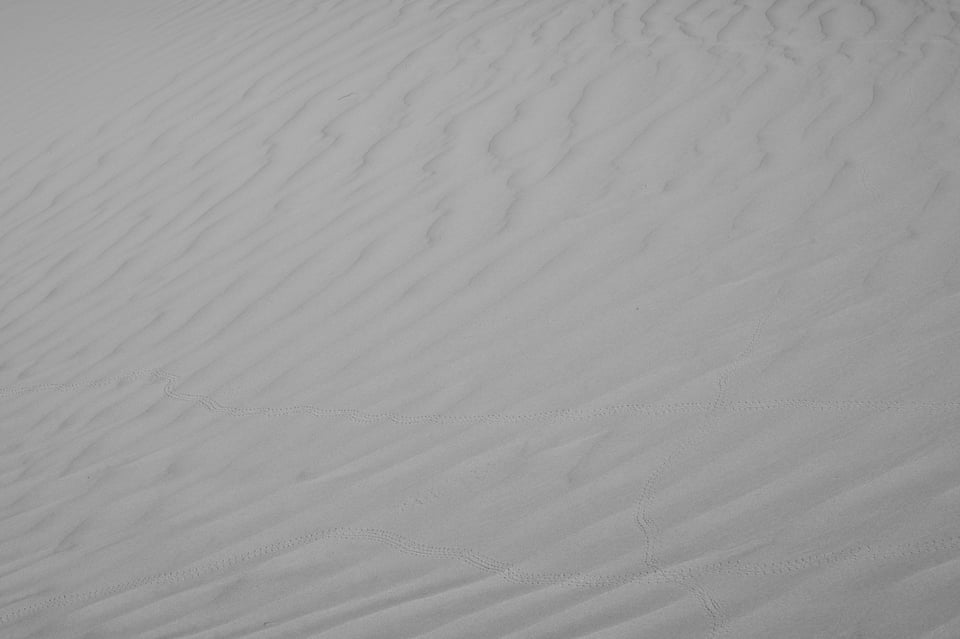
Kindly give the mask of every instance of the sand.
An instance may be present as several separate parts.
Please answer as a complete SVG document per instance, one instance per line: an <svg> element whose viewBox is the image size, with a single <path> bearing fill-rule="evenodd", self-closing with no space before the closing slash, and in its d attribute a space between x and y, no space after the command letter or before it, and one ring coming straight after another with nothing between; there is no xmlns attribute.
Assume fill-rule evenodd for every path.
<svg viewBox="0 0 960 639"><path fill-rule="evenodd" d="M0 16L0 636L15 638L413 637L874 638L960 638L960 4L947 0L441 0L293 1L4 0Z"/></svg>

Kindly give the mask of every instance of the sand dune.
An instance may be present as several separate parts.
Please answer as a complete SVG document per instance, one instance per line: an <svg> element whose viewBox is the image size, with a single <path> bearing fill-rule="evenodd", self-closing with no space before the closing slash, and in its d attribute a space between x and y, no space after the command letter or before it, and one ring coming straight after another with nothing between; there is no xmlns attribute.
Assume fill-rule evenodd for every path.
<svg viewBox="0 0 960 639"><path fill-rule="evenodd" d="M737 0L504 0L284 1L7 0L0 6L0 425L0 635L12 637L695 637L960 637L960 138L960 7L949 0Z"/></svg>

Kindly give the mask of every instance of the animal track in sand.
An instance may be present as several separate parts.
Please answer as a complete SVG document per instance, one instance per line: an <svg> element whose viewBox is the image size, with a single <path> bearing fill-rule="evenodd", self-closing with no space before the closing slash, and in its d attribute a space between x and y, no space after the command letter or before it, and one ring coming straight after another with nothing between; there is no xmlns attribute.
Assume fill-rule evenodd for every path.
<svg viewBox="0 0 960 639"><path fill-rule="evenodd" d="M92 326L93 314L107 315L114 300L126 299L113 293L136 283L136 266L150 266L150 272L164 274L166 281L151 275L130 301L139 304L156 296L157 308L173 311L185 307L175 306L196 280L209 281L203 274L217 274L230 255L226 248L214 254L215 260L203 261L217 246L218 233L233 228L232 202L263 194L291 196L293 203L322 200L319 196L342 191L347 205L359 200L363 189L384 184L395 161L407 158L400 133L413 131L417 114L436 118L430 124L439 133L429 153L409 155L411 164L425 167L416 178L435 187L456 176L442 169L453 160L468 166L474 156L468 133L485 119L474 117L500 97L499 82L512 72L511 88L542 76L517 63L526 49L545 63L557 53L565 66L587 71L591 81L584 84L579 75L559 76L559 70L546 67L542 75L553 72L577 102L538 113L534 104L524 116L532 120L543 114L546 124L555 119L558 129L545 137L564 141L555 150L544 145L536 155L517 153L525 147L512 135L527 125L517 119L527 95L517 95L513 120L489 109L490 128L496 131L485 151L490 151L492 167L482 166L498 177L497 193L513 200L506 219L535 218L536 198L520 199L525 188L535 192L539 166L526 171L513 170L512 159L520 166L542 156L558 184L594 154L602 173L608 150L615 150L622 162L619 180L595 189L615 191L634 179L649 180L650 188L639 187L626 198L628 204L670 205L684 190L712 180L711 185L737 178L736 188L767 193L766 181L786 175L787 165L778 149L804 146L815 162L821 161L820 134L830 153L858 158L865 145L843 144L879 130L879 125L898 124L897 120L881 121L885 109L901 108L894 98L903 85L896 84L898 74L909 72L898 66L940 51L956 52L956 30L935 29L927 34L922 19L902 30L902 38L890 38L896 23L885 22L885 13L866 4L846 9L859 12L867 31L842 25L843 2L840 11L820 2L811 4L809 16L793 16L786 2L773 2L765 13L771 37L762 37L768 31L753 3L729 3L708 14L709 3L691 3L678 14L676 4L655 1L639 16L628 15L637 3L615 2L608 18L597 12L586 21L575 12L541 15L521 13L521 27L533 29L533 46L502 27L511 25L503 15L476 14L491 25L458 39L455 49L444 49L444 40L426 40L436 34L413 29L430 14L416 15L421 5L401 3L388 28L398 24L403 30L384 31L373 3L354 16L349 4L292 3L293 12L272 16L256 3L243 6L243 17L223 14L236 22L213 32L220 45L203 57L194 54L192 68L185 68L117 118L105 118L100 130L88 139L58 139L46 152L66 159L71 145L97 152L89 168L80 154L59 173L43 173L41 163L25 172L36 171L39 182L23 189L10 178L0 191L17 214L9 216L14 233L4 260L9 273L6 285L17 293L4 315L13 318L7 325L7 341L16 351L18 361L32 359L38 372L43 361L53 361L53 355L87 344L74 342L78 329L45 325L34 320L42 315L72 317ZM741 326L748 346L717 372L715 397L712 390L699 401L664 403L624 403L602 406L588 405L531 412L464 415L425 414L415 415L322 405L267 406L238 386L226 386L213 393L194 385L190 369L179 371L183 377L161 368L140 369L86 383L42 384L0 389L0 399L23 397L29 393L97 391L98 399L108 404L115 386L157 385L155 396L161 403L170 400L195 413L207 411L230 427L232 418L280 419L286 417L394 425L398 433L416 432L419 426L449 425L452 432L500 423L521 426L588 420L617 415L642 424L646 418L687 414L696 420L675 440L666 442L662 458L654 456L650 467L632 468L625 498L636 497L636 504L615 502L629 529L634 514L642 539L627 538L637 564L616 563L626 574L524 572L522 560L514 563L491 557L469 548L423 544L382 528L329 528L286 531L287 536L271 543L247 542L185 565L177 561L159 567L167 571L139 577L135 566L125 580L104 576L78 587L87 589L58 594L34 582L33 594L7 606L0 614L0 624L46 610L88 604L141 588L141 599L154 599L153 589L205 581L228 571L241 571L293 551L324 552L317 542L376 544L413 557L456 562L466 568L524 587L610 588L639 583L685 588L684 602L699 616L699 610L686 594L693 595L701 608L713 639L729 631L736 609L714 599L705 586L714 584L710 577L718 574L753 585L763 579L850 562L893 561L922 554L953 552L960 547L960 535L913 541L891 546L863 543L812 545L795 557L774 550L770 561L748 563L745 556L726 551L668 564L664 554L670 531L665 513L659 523L660 507L666 513L666 485L686 462L712 441L737 414L776 411L862 412L867 416L884 411L925 411L955 415L960 409L960 401L888 401L884 399L825 400L805 398L749 398L749 392L733 393L730 384L756 348L765 322L762 318L751 333L752 324ZM696 125L699 115L672 119L673 112L687 108L688 103L704 113L732 113L737 136L749 139L754 123L763 123L752 146L745 142L745 159L755 150L761 162L756 172L762 181L746 180L748 168L739 173L736 160L728 171L714 173L710 158L735 159L728 155L709 156L711 146L725 142L707 127L688 140L697 153L675 161L668 157L648 162L644 150L650 137L644 128L641 144L608 149L596 135L611 135L601 128L623 116L618 125L627 143L650 116L650 134L683 129L688 123ZM137 261L144 249L133 242L149 225L137 226L106 250L94 242L88 243L89 257L83 249L52 265L37 259L37 248L61 247L56 242L73 239L90 224L101 230L112 226L119 230L147 203L156 225L163 216L153 213L154 207L178 212L160 232L158 245L173 239L170 255L156 255L151 260ZM656 73L642 73L638 64L635 82L659 100L636 99L616 117L606 117L607 111L590 111L605 102L593 79L602 77L588 68L592 63L605 72L606 56L632 60L645 56L656 61ZM709 57L721 70L728 69L735 82L718 85L729 93L695 93L675 102L661 89L672 89L669 75L682 75L687 66L697 66ZM415 69L425 56L404 57L407 39L420 46L430 42L431 50L453 59L453 67L431 69L422 83ZM474 26L477 17L460 10L471 3L452 3L434 18L435 32L458 36L456 25ZM845 82L857 75L868 77L875 72L883 82L874 84L874 98L862 113L845 110L848 95L859 94L858 82ZM438 500L455 498L449 486L438 480L400 506L414 511L428 508ZM354 75L347 62L354 59L376 69L375 58L384 57L391 69L378 84L340 76ZM116 273L103 281L113 288L70 289L71 282L54 281L70 271L108 274L116 267ZM394 105L381 132L367 135L358 114L390 99ZM883 197L887 172L857 173L858 189L871 198ZM791 87L802 89L804 96L822 94L814 101L797 100L802 109L770 112L780 94L789 95ZM141 141L137 138L122 146L101 143L107 133L119 138L141 130L150 133L149 147L143 144L146 162L135 160ZM55 342L42 358L21 345L36 331L47 333ZM218 173L218 164L230 166L243 156L262 158L264 166L238 167L234 179ZM884 56L867 58L870 68L854 66L857 51L875 50L896 56L896 65L886 68ZM769 71L758 76L757 82L741 92L739 74L745 81L758 61L770 62ZM451 111L423 111L424 106L449 94L460 100ZM444 248L444 234L455 226L444 221L427 233L436 250ZM205 327L203 311L198 311L200 320L190 320L181 335L187 344L195 344L192 333ZM581 199L571 192L571 207L596 213L593 194ZM928 99L923 93L910 100L910 115L917 124L932 123L913 110ZM475 80L458 85L431 84L431 80L447 74ZM782 83L787 65L805 73L800 84ZM195 28L187 29L169 16L165 25L152 24L194 37ZM165 201L160 186L168 184L182 192L182 201ZM190 143L192 136L210 136L203 154L193 153ZM591 22L611 31L614 41L594 39ZM250 304L237 316L250 323L257 317L257 305ZM921 139L929 132L904 123L904 134ZM172 320L164 319L149 329L158 334L172 328ZM839 87L814 82L813 63L822 77L835 80ZM20 149L0 160L5 170L19 160ZM31 302L30 295L42 296L48 283L57 285L37 305ZM332 185L314 188L311 182L316 175L331 180ZM223 344L234 347L241 338L226 331ZM196 181L185 186L180 170L198 174ZM228 289L239 306L241 286L230 283ZM396 204L402 195L386 190L382 197ZM472 475L461 481L474 487L483 483L481 478ZM215 12L228 5L218 4L189 11ZM367 42L391 42L390 49L367 47ZM351 35L361 46L343 47L345 35ZM45 403L41 397L27 408L41 412ZM306 265L307 249L291 242ZM269 115L286 110L284 117L271 124ZM85 223L83 210L101 209ZM882 140L872 140L873 148L887 152ZM430 143L430 136L417 133L411 138ZM194 112L195 127L182 115ZM836 68L820 53L836 57ZM740 231L751 231L748 215ZM277 233L275 242L287 242L286 235ZM15 458L30 459L16 447ZM272 130L259 134L258 122ZM824 117L816 116L817 109L825 104ZM435 22L450 12L449 23ZM930 164L944 160L931 153ZM661 108L668 116L652 119ZM531 85L535 96L545 87ZM60 216L70 218L65 227L60 225ZM929 36L941 31L947 34L936 39ZM215 181L225 177L221 192ZM395 98L386 85L399 89ZM323 430L324 421L309 424ZM313 34L321 25L331 30ZM661 193L660 183L673 186ZM582 54L589 46L596 56ZM270 422L282 430L284 421ZM247 249L238 241L237 253ZM803 133L799 141L793 135L797 130ZM747 399L734 399L735 394L747 395ZM736 115L747 114L738 125ZM642 198L637 197L640 191L651 191ZM903 175L906 184L915 176ZM359 204L349 210L364 211Z"/></svg>
<svg viewBox="0 0 960 639"><path fill-rule="evenodd" d="M683 585L700 599L714 623L714 635L720 630L724 618L715 601L709 597L695 579L706 572L746 576L766 576L790 573L832 563L867 559L880 562L906 557L960 549L960 535L904 543L884 549L858 545L834 552L763 564L747 564L736 561L723 561L705 565L654 570L641 570L626 574L594 575L566 572L545 573L525 571L513 564L493 558L469 548L422 544L387 529L334 527L315 530L212 561L201 561L192 566L133 579L94 589L61 594L0 614L0 625L47 609L63 608L116 595L150 585L173 585L215 574L324 540L338 540L348 542L370 542L388 546L402 553L417 557L454 560L515 584L543 587L556 586L584 589L614 588L634 583L650 583L666 585Z"/></svg>
<svg viewBox="0 0 960 639"><path fill-rule="evenodd" d="M755 349L764 326L771 316L782 291L781 287L769 309L758 321L746 346L730 363L719 372L717 379L717 392L712 402L708 417L689 436L682 439L677 447L661 461L641 487L640 494L636 501L634 521L642 533L644 546L644 560L647 568L657 575L663 570L656 553L661 528L650 515L648 506L663 475L671 464L689 449L696 446L713 430L726 408L725 398L730 375L746 360ZM722 609L692 573L671 580L692 592L698 599L711 620L710 638L720 636L728 620Z"/></svg>
<svg viewBox="0 0 960 639"><path fill-rule="evenodd" d="M838 550L767 562L748 562L729 560L664 569L655 555L660 530L648 511L658 483L671 463L706 436L723 413L791 409L847 411L914 410L949 411L960 409L960 402L784 399L727 402L725 398L730 376L755 349L764 326L773 312L774 304L758 322L745 348L718 374L716 395L712 401L659 404L619 404L591 409L565 409L514 414L494 413L479 415L406 415L387 412L375 413L352 409L333 409L314 406L248 407L226 405L207 395L177 391L181 378L163 369L138 369L89 382L49 383L0 389L0 398L13 398L36 392L72 392L105 388L141 379L163 384L164 396L181 402L196 403L208 411L236 417L312 415L318 418L342 417L359 422L391 421L398 424L516 422L561 419L580 419L620 413L637 413L655 416L683 413L708 413L705 421L666 456L643 484L635 509L635 521L644 538L644 567L631 573L588 575L570 572L531 572L465 547L425 545L383 528L325 528L258 547L245 552L183 569L142 577L91 590L62 594L0 614L0 625L46 609L64 607L108 597L149 585L170 585L213 574L323 540L333 540L380 543L412 556L454 560L516 584L535 586L559 586L583 589L614 588L637 582L681 586L696 597L710 621L710 637L721 637L728 620L720 604L709 594L697 578L706 574L757 577L782 575L846 561L867 560L878 562L960 548L960 535L904 543L883 550L859 543Z"/></svg>
<svg viewBox="0 0 960 639"><path fill-rule="evenodd" d="M179 401L198 404L209 411L237 417L280 417L298 415L312 415L318 418L342 417L359 422L391 421L400 424L438 423L463 424L493 422L506 423L530 421L588 419L612 415L633 413L654 416L681 414L710 413L716 409L713 402L696 401L665 403L622 403L593 408L570 408L521 413L490 413L470 415L427 414L411 415L392 412L371 412L349 408L328 408L312 405L300 405L269 407L249 407L224 404L209 395L177 391L181 378L165 369L136 369L130 371L88 382L48 383L0 388L0 400L16 398L28 394L47 392L76 392L109 387L145 378L151 383L162 383L165 397ZM839 412L854 411L903 411L916 410L936 412L960 411L960 401L862 400L822 400L799 398L784 398L763 400L737 400L723 403L723 411L731 413L773 411L787 409L802 409Z"/></svg>

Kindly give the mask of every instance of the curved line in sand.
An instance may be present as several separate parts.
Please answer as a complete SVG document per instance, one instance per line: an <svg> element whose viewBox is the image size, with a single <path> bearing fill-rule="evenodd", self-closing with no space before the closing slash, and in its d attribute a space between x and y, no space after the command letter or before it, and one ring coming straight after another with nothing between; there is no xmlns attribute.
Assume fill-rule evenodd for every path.
<svg viewBox="0 0 960 639"><path fill-rule="evenodd" d="M566 408L523 413L492 413L468 415L427 414L409 415L392 412L373 412L349 408L325 408L313 405L298 405L271 407L250 407L227 405L206 394L178 392L180 377L161 368L134 370L90 382L48 383L0 388L0 400L14 398L28 394L46 392L74 392L106 387L147 377L151 383L162 383L165 396L178 401L196 403L210 411L238 417L277 417L303 415L312 415L318 418L343 417L360 422L390 421L401 424L511 422L593 418L619 414L638 414L656 416L679 414L708 413L716 410L715 402L696 401L665 403L622 403L593 408ZM722 403L724 412L759 412L789 409L803 409L840 412L855 411L921 410L935 412L960 411L960 401L890 400L820 400L801 398L776 398L764 400L736 400Z"/></svg>

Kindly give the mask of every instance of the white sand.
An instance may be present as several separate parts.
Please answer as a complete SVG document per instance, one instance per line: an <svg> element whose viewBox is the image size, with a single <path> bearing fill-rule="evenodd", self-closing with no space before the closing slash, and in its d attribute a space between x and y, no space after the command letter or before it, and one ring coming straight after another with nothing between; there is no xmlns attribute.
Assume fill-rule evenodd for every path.
<svg viewBox="0 0 960 639"><path fill-rule="evenodd" d="M0 636L13 638L416 637L871 638L960 638L960 6L951 0L383 0L301 1L3 0L0 11Z"/></svg>

